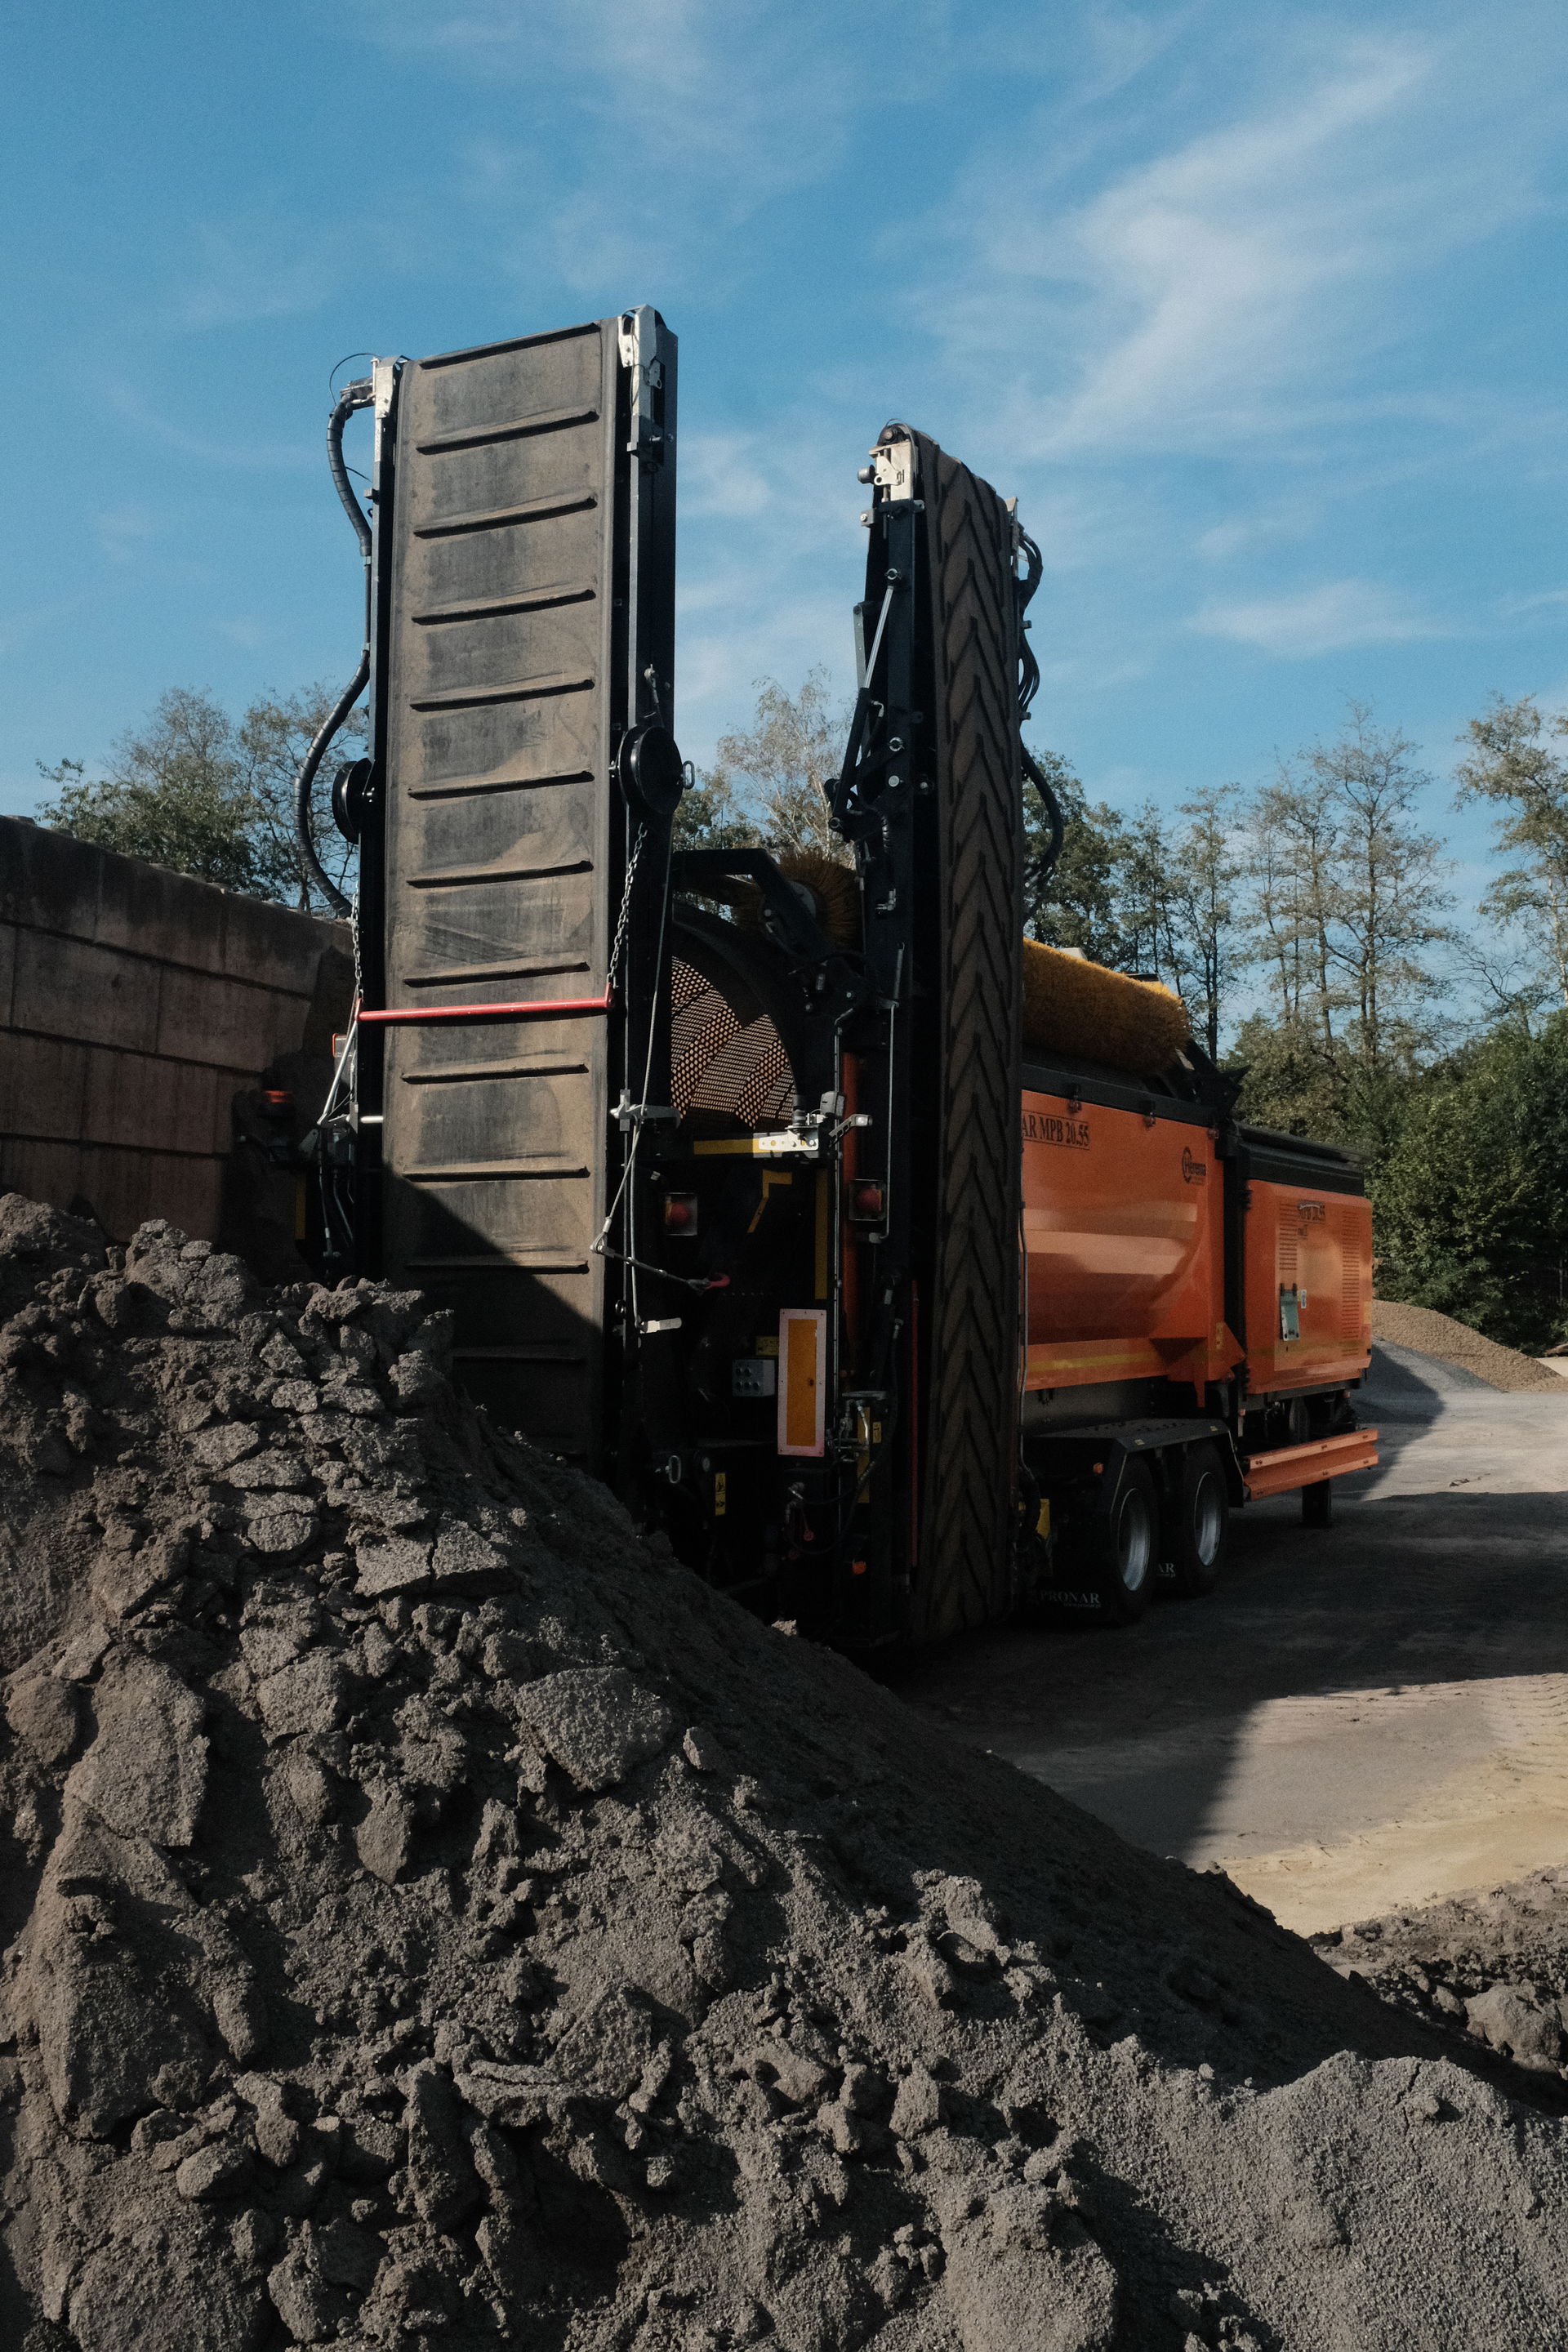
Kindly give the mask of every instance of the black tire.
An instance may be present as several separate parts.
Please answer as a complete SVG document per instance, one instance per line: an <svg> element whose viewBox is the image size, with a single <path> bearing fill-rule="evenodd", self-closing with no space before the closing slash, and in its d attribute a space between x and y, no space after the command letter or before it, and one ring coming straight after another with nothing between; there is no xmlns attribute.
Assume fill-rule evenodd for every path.
<svg viewBox="0 0 1568 2352"><path fill-rule="evenodd" d="M1152 1477L1145 1462L1127 1462L1107 1517L1097 1521L1091 1539L1092 1573L1103 1622L1124 1626L1136 1622L1146 1612L1155 1588L1158 1545L1158 1510Z"/></svg>
<svg viewBox="0 0 1568 2352"><path fill-rule="evenodd" d="M1333 1489L1331 1481L1323 1480L1301 1488L1301 1522L1304 1527L1318 1529L1330 1528L1333 1519Z"/></svg>
<svg viewBox="0 0 1568 2352"><path fill-rule="evenodd" d="M1204 1444L1184 1448L1177 1486L1166 1524L1167 1548L1162 1571L1166 1589L1186 1597L1204 1597L1215 1589L1224 1567L1229 1535L1229 1497L1222 1462L1215 1446Z"/></svg>

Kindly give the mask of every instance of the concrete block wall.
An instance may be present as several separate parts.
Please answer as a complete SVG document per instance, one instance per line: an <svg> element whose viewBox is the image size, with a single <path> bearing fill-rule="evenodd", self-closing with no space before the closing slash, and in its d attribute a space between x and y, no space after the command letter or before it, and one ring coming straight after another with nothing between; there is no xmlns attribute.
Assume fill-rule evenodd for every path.
<svg viewBox="0 0 1568 2352"><path fill-rule="evenodd" d="M110 1237L122 1242L144 1218L164 1215L197 1238L220 1239L235 1139L235 1098L281 1060L324 1059L350 1009L352 970L348 928L222 889L15 818L0 818L0 1191L17 1191L64 1209L88 1202Z"/></svg>

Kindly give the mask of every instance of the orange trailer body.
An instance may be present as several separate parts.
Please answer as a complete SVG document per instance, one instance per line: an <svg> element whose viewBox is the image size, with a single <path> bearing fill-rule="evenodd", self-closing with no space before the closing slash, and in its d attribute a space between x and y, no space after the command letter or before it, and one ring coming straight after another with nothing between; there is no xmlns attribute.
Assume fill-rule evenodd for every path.
<svg viewBox="0 0 1568 2352"><path fill-rule="evenodd" d="M1254 1180L1243 1212L1246 1224L1247 1366L1249 1391L1277 1393L1360 1379L1370 1360L1372 1280L1372 1207L1365 1198L1318 1192Z"/></svg>
<svg viewBox="0 0 1568 2352"><path fill-rule="evenodd" d="M1074 1101L1026 1090L1022 1108L1024 1232L1026 1312L1026 1390L1058 1389L1151 1377L1192 1381L1199 1388L1225 1377L1240 1354L1226 1329L1223 1296L1223 1192L1215 1129L1183 1118Z"/></svg>
<svg viewBox="0 0 1568 2352"><path fill-rule="evenodd" d="M1204 1105L1150 1093L1131 1108L1097 1087L1096 1098L1026 1085L1022 1097L1024 1393L1070 1407L1070 1392L1156 1380L1191 1390L1190 1410L1212 1409L1221 1383L1232 1383L1248 1412L1354 1387L1371 1362L1372 1211L1363 1196L1306 1180L1296 1183L1254 1174L1246 1149L1222 1156L1222 1130ZM1375 1432L1306 1435L1300 1441L1240 1455L1246 1491L1253 1496L1289 1491L1375 1463ZM1264 1163L1273 1169L1290 1139L1269 1138Z"/></svg>

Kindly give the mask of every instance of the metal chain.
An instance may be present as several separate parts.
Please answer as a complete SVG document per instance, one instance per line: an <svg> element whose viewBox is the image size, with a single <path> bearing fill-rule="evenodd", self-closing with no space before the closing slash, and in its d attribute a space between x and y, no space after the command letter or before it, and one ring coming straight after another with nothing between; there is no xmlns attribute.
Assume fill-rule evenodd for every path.
<svg viewBox="0 0 1568 2352"><path fill-rule="evenodd" d="M628 928L635 877L638 861L647 835L647 825L640 825L635 837L626 869L621 902L606 973L606 998L614 996L622 955Z"/></svg>

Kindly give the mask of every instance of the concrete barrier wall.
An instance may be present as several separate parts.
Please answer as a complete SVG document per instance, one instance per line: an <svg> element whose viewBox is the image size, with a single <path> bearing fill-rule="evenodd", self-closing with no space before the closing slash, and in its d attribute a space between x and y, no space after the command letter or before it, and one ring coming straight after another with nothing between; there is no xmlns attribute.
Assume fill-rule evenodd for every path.
<svg viewBox="0 0 1568 2352"><path fill-rule="evenodd" d="M18 1191L62 1208L89 1204L110 1237L122 1242L142 1219L164 1215L196 1237L235 1244L233 1161L236 1095L282 1065L284 1084L324 1062L349 1011L353 976L347 928L222 889L15 818L0 818L0 1191Z"/></svg>

